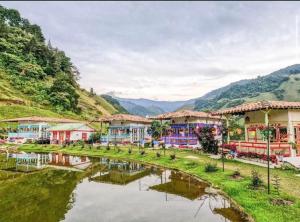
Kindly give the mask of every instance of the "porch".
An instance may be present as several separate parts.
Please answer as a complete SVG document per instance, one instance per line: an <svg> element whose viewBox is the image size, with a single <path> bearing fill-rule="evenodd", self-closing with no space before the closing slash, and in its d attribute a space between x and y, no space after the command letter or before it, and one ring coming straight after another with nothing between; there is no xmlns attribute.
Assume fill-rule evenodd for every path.
<svg viewBox="0 0 300 222"><path fill-rule="evenodd" d="M229 145L236 147L236 152L239 153L245 153L247 154L252 153L259 154L263 154L267 155L267 143L262 141L260 142L240 141L229 141ZM282 142L271 142L270 145L270 155L274 155L288 157L292 156L292 152L293 152L291 144ZM298 145L298 154L300 151L300 145Z"/></svg>

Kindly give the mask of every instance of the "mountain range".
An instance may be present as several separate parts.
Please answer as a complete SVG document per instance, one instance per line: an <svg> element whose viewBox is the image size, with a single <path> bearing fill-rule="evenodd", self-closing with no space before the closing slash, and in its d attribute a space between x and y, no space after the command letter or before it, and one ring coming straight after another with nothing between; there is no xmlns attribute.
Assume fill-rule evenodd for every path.
<svg viewBox="0 0 300 222"><path fill-rule="evenodd" d="M296 101L300 101L300 64L294 64L266 75L262 75L252 79L246 79L234 82L224 87L219 88L209 92L201 97L184 101L159 101L147 99L133 99L114 97L129 113L144 116L150 115L150 116L172 111L186 109L203 111L204 110L213 110L235 106L246 102L262 100L277 100Z"/></svg>

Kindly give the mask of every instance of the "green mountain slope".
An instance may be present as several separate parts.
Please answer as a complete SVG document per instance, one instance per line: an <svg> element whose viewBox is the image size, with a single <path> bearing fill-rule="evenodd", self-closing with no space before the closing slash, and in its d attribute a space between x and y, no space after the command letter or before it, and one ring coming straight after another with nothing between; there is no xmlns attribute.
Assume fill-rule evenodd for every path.
<svg viewBox="0 0 300 222"><path fill-rule="evenodd" d="M222 108L231 107L242 104L242 103L246 102L262 100L277 100L296 101L300 101L300 64L296 64L291 66L281 69L270 74L265 76L260 76L254 79L244 80L232 83L229 85L213 91L195 100L194 110L214 110Z"/></svg>
<svg viewBox="0 0 300 222"><path fill-rule="evenodd" d="M124 111L119 107L112 104L104 98L80 88L77 82L80 74L70 58L66 56L64 52L52 46L50 42L46 43L40 27L36 24L32 24L26 19L21 17L18 11L13 9L6 9L0 5L0 119L34 115L58 117L69 117L73 118L91 120L98 116L116 113Z"/></svg>

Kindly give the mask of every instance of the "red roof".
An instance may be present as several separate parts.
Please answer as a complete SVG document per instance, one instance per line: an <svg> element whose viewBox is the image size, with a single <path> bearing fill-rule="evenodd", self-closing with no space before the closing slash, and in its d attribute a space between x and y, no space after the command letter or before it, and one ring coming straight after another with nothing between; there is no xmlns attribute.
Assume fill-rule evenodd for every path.
<svg viewBox="0 0 300 222"><path fill-rule="evenodd" d="M115 120L116 121L127 121L135 123L151 123L151 120L148 119L140 116L138 116L127 114L114 114L116 115L106 116L99 118L99 121L106 122L110 122Z"/></svg>
<svg viewBox="0 0 300 222"><path fill-rule="evenodd" d="M211 115L233 114L240 114L251 111L265 110L276 109L300 109L300 102L296 102L278 101L257 101L259 102L255 102L245 103L241 105L234 107L221 110L211 113L213 114Z"/></svg>
<svg viewBox="0 0 300 222"><path fill-rule="evenodd" d="M45 122L62 123L80 123L84 121L69 119L61 118L43 117L33 116L31 117L24 117L20 118L8 119L0 120L0 122Z"/></svg>

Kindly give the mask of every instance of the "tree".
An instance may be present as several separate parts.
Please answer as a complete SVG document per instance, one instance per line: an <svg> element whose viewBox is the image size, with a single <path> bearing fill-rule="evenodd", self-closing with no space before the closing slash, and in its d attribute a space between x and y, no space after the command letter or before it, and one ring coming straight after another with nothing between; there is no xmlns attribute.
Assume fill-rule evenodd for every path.
<svg viewBox="0 0 300 222"><path fill-rule="evenodd" d="M93 88L90 88L90 93L89 91L90 96L94 96L95 95L94 90Z"/></svg>
<svg viewBox="0 0 300 222"><path fill-rule="evenodd" d="M75 89L70 83L69 79L67 75L63 73L60 73L54 82L50 89L50 101L57 109L62 110L69 110L73 111L78 112L77 108L79 95L77 94Z"/></svg>
<svg viewBox="0 0 300 222"><path fill-rule="evenodd" d="M163 123L162 123L159 121L153 121L151 124L150 129L149 127L148 132L152 137L153 138L157 140L159 139L161 135L165 135L168 128L169 128L169 124L167 122Z"/></svg>
<svg viewBox="0 0 300 222"><path fill-rule="evenodd" d="M204 152L216 154L218 153L218 140L215 139L214 130L215 130L214 127L209 126L205 126L201 128L200 127L197 131L196 129L195 132L201 145Z"/></svg>

